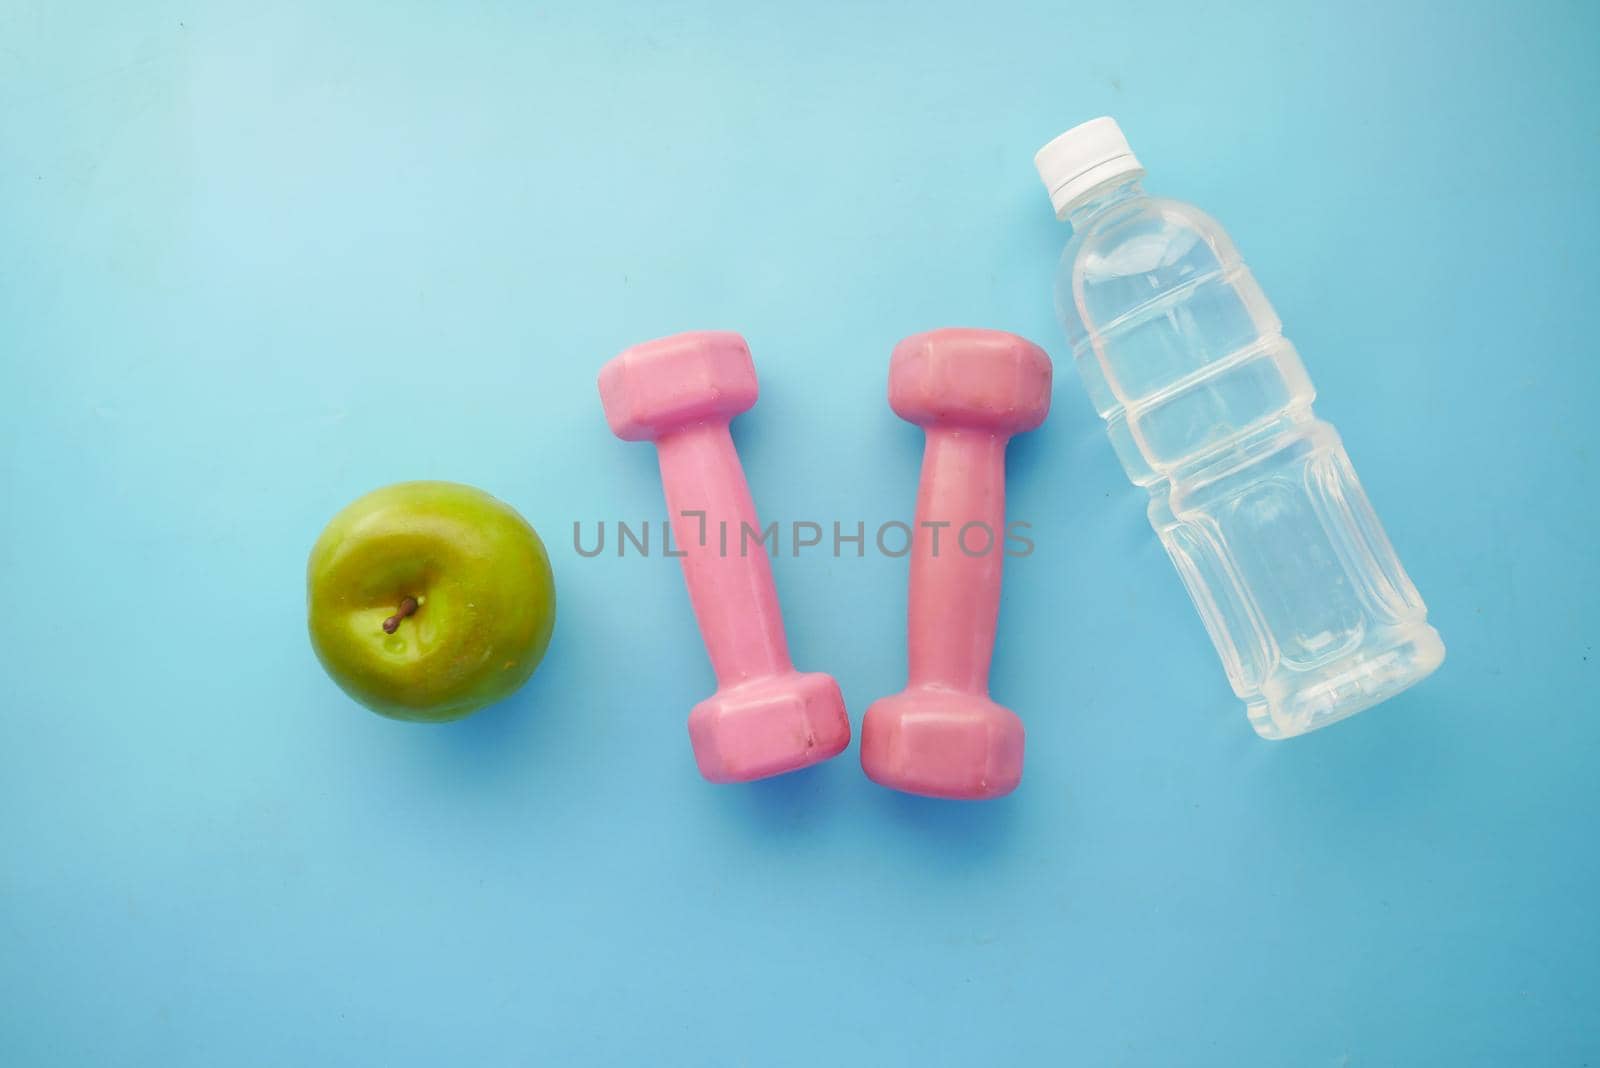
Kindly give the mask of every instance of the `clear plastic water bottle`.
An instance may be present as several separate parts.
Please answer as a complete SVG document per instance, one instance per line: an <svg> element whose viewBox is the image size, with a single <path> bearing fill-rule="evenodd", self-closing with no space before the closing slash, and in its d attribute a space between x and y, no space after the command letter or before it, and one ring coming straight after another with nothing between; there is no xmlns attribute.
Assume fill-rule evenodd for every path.
<svg viewBox="0 0 1600 1068"><path fill-rule="evenodd" d="M1141 187L1142 169L1114 120L1101 117L1072 129L1041 149L1035 160L1059 218L1072 224L1057 281L1057 309L1071 342L1076 365L1129 477L1150 492L1149 518L1180 573L1256 732L1274 740L1304 733L1381 702L1433 673L1444 659L1444 647L1356 478L1336 430L1313 415L1314 387L1277 316L1221 226L1192 205L1148 196Z"/></svg>

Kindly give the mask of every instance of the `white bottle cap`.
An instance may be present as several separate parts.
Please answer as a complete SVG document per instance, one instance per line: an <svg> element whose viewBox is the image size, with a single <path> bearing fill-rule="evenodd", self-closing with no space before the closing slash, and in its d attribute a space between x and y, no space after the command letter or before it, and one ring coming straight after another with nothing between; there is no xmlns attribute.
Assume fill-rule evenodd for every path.
<svg viewBox="0 0 1600 1068"><path fill-rule="evenodd" d="M1056 137L1035 154L1035 165L1049 193L1058 218L1064 220L1076 200L1097 187L1119 178L1134 178L1145 173L1115 120L1109 117L1100 117L1085 122Z"/></svg>

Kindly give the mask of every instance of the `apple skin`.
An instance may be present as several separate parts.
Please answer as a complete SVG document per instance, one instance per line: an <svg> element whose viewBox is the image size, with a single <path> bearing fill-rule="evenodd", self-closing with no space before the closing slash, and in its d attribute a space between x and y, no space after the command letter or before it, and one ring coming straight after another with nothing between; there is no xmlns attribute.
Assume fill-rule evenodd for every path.
<svg viewBox="0 0 1600 1068"><path fill-rule="evenodd" d="M308 624L312 645L325 670L349 696L376 713L400 720L441 722L458 719L511 695L531 676L544 655L555 624L555 588L548 556L537 533L513 508L480 490L456 483L419 481L385 486L358 499L333 518L312 548L307 567ZM414 613L394 621L393 634L384 625L401 611L404 599L415 599Z"/></svg>

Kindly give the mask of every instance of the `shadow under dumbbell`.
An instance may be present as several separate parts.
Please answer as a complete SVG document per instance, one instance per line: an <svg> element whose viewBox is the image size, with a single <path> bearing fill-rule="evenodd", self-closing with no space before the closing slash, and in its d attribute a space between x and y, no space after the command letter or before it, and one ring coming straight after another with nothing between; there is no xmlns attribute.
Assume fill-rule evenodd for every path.
<svg viewBox="0 0 1600 1068"><path fill-rule="evenodd" d="M809 834L821 827L838 807L838 773L855 771L846 762L831 760L777 776L747 783L726 785L708 791L710 806L727 822L759 838L768 839L775 834Z"/></svg>
<svg viewBox="0 0 1600 1068"><path fill-rule="evenodd" d="M1015 795L987 801L957 801L925 797L878 788L879 806L902 833L911 837L908 844L925 850L931 859L946 867L961 868L990 861L995 855L1004 853L1021 818L1022 806Z"/></svg>

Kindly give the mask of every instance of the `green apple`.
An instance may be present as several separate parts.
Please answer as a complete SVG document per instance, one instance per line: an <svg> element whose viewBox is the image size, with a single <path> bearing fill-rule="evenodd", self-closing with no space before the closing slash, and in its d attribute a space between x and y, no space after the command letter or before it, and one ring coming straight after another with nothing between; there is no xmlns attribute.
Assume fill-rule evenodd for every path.
<svg viewBox="0 0 1600 1068"><path fill-rule="evenodd" d="M438 723L459 718L511 695L530 677L545 653L555 622L554 580L545 548L533 528L511 507L475 487L445 482L409 482L388 486L361 497L334 517L312 548L308 564L308 623L312 645L325 670L348 695L375 712L398 719Z"/></svg>

